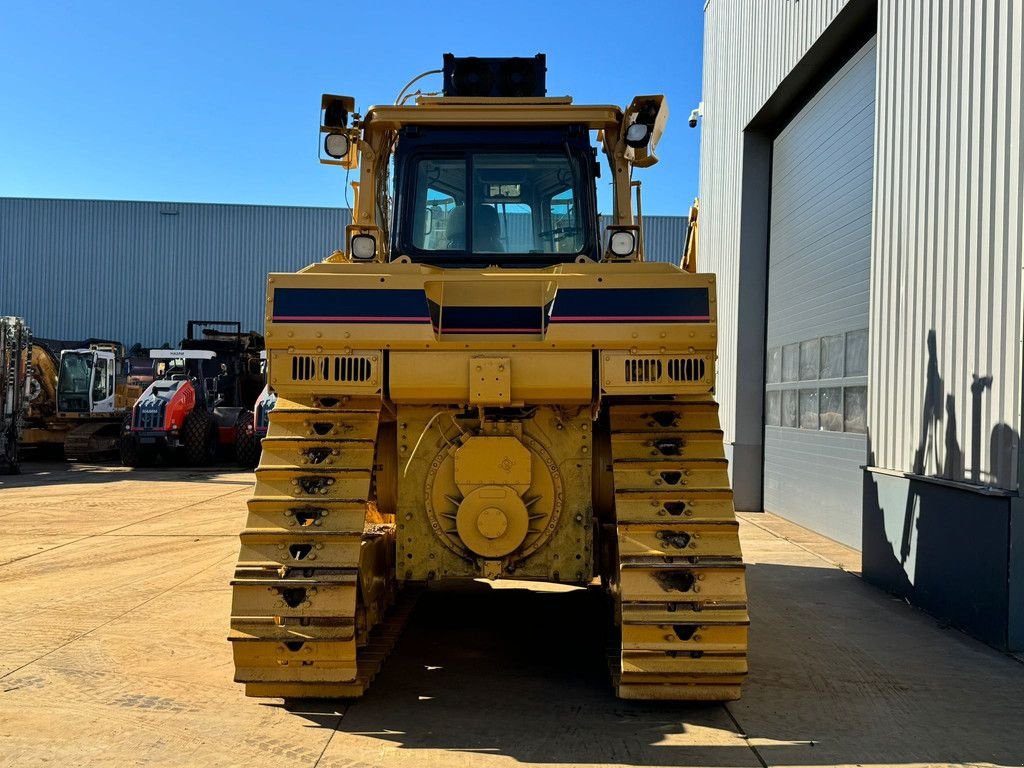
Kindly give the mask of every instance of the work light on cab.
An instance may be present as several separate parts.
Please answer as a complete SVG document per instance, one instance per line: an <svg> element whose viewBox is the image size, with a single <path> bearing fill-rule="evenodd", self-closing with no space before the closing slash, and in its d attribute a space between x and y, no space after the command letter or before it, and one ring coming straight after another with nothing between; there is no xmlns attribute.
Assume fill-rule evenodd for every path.
<svg viewBox="0 0 1024 768"><path fill-rule="evenodd" d="M338 133L330 133L326 135L324 147L325 152L331 157L339 160L348 154L350 145L348 137L344 134Z"/></svg>
<svg viewBox="0 0 1024 768"><path fill-rule="evenodd" d="M351 242L351 257L356 260L363 261L369 261L374 259L376 255L376 240L372 235L364 234L353 235Z"/></svg>
<svg viewBox="0 0 1024 768"><path fill-rule="evenodd" d="M629 256L635 250L636 244L636 236L632 231L624 230L618 230L611 233L609 244L609 248L614 255L621 257Z"/></svg>
<svg viewBox="0 0 1024 768"><path fill-rule="evenodd" d="M626 141L627 145L636 148L642 147L646 144L650 134L649 126L643 123L637 122L629 126L626 132Z"/></svg>

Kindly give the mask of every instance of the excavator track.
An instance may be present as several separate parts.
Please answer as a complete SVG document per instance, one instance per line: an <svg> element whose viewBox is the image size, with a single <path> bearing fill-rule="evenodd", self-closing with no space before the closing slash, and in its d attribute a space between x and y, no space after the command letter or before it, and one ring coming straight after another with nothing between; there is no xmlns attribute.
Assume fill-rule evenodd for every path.
<svg viewBox="0 0 1024 768"><path fill-rule="evenodd" d="M310 397L279 399L271 417L259 464L234 579L230 638L235 662L235 681L245 683L248 696L296 698L361 696L382 664L411 609L411 599L389 613L396 600L393 521L378 513L371 495L381 404L379 399Z"/></svg>
<svg viewBox="0 0 1024 768"><path fill-rule="evenodd" d="M114 421L107 421L79 424L68 430L64 437L64 458L68 460L89 460L117 453L122 423L122 419Z"/></svg>
<svg viewBox="0 0 1024 768"><path fill-rule="evenodd" d="M609 659L618 696L625 699L737 700L747 669L748 614L744 570L717 406L711 399L681 397L672 401L617 404L609 405L611 454L615 494L615 537L617 570L610 579L616 609L617 643Z"/></svg>

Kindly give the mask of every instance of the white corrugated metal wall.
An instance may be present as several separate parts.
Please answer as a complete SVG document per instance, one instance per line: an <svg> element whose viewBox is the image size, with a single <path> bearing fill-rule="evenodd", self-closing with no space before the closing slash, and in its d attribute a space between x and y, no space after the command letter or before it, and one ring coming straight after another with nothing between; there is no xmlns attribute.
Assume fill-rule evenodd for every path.
<svg viewBox="0 0 1024 768"><path fill-rule="evenodd" d="M273 271L294 271L321 259L344 244L344 229L350 219L349 209L181 203L0 198L0 313L24 316L37 336L53 338L103 337L150 346L179 341L188 319L237 319L247 328L262 330L266 273ZM687 224L684 216L645 216L644 233L648 260L679 263Z"/></svg>
<svg viewBox="0 0 1024 768"><path fill-rule="evenodd" d="M1024 5L1012 0L941 3L884 0L879 4L877 133L870 370L873 386L868 415L875 466L1015 489L1019 486L1019 433L1021 428L1024 235L1024 78Z"/></svg>
<svg viewBox="0 0 1024 768"><path fill-rule="evenodd" d="M867 460L865 409L868 390L867 356L871 238L875 76L875 44L873 39L831 79L777 136L773 149L768 284L766 390L764 452L764 508L860 548L863 466Z"/></svg>
<svg viewBox="0 0 1024 768"><path fill-rule="evenodd" d="M811 2L788 2L757 0L708 0L705 6L703 101L700 173L701 229L699 269L717 273L719 304L719 358L717 396L722 404L721 417L727 443L733 441L735 433L736 352L739 269L739 230L744 128L848 0L815 0Z"/></svg>
<svg viewBox="0 0 1024 768"><path fill-rule="evenodd" d="M1022 80L1024 8L1012 1L936 3L878 0L877 99L871 292L872 296L870 374L874 383L868 418L873 463L879 467L1013 489L1019 487L1024 318L1022 264L1024 245L1024 100ZM735 436L736 326L744 128L848 2L763 2L759 0L708 0L705 7L704 117L701 153L701 267L718 273L720 301L719 395L727 441ZM928 352L934 330L934 353Z"/></svg>
<svg viewBox="0 0 1024 768"><path fill-rule="evenodd" d="M53 338L104 337L148 346L175 343L184 335L187 319L240 320L244 327L262 331L266 273L270 271L294 271L342 246L350 212L342 209L146 202L24 199L0 199L0 309L24 317L37 336Z"/></svg>

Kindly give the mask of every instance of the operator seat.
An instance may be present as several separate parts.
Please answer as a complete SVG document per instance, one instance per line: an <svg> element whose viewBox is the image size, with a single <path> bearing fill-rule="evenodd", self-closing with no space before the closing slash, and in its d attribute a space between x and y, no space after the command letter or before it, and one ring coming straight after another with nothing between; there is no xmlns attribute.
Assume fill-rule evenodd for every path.
<svg viewBox="0 0 1024 768"><path fill-rule="evenodd" d="M473 252L503 252L503 247L500 240L500 225L498 212L494 206L486 204L475 204L473 210ZM457 206L449 213L447 223L447 245L449 249L461 250L466 248L465 236L466 226L466 215L465 206Z"/></svg>

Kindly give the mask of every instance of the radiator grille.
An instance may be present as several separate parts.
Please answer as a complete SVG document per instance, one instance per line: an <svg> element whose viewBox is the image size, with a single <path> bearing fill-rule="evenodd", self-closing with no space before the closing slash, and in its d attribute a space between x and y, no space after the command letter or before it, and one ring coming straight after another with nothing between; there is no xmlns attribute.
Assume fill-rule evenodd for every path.
<svg viewBox="0 0 1024 768"><path fill-rule="evenodd" d="M374 363L369 357L349 355L291 355L291 379L297 382L319 382L362 383L370 381L374 374Z"/></svg>
<svg viewBox="0 0 1024 768"><path fill-rule="evenodd" d="M661 379L662 373L662 363L660 359L646 358L633 358L624 360L625 369L624 374L625 381L631 383L650 383L657 382Z"/></svg>
<svg viewBox="0 0 1024 768"><path fill-rule="evenodd" d="M703 380L705 375L705 361L701 358L673 358L668 361L667 366L669 378L674 381L681 382L695 382Z"/></svg>

